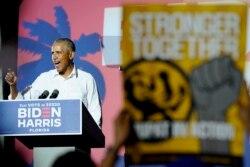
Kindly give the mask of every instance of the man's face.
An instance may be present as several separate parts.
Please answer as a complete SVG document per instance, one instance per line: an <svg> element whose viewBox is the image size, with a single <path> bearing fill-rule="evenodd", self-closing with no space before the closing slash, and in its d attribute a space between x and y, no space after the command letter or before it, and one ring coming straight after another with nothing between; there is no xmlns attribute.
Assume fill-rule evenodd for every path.
<svg viewBox="0 0 250 167"><path fill-rule="evenodd" d="M69 71L70 69L71 62L73 57L71 52L67 50L65 44L62 42L58 43L55 43L52 47L51 54L52 52L52 60L54 64L55 67L59 73L59 74L68 76L67 75L72 71Z"/></svg>

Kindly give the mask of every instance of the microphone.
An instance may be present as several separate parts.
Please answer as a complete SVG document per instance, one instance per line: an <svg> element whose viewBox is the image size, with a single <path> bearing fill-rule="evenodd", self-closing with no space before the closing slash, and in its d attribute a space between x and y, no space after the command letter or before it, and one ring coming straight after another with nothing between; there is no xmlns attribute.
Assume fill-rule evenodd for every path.
<svg viewBox="0 0 250 167"><path fill-rule="evenodd" d="M57 97L59 93L59 92L56 88L52 93L49 98L52 99L57 98Z"/></svg>
<svg viewBox="0 0 250 167"><path fill-rule="evenodd" d="M32 85L28 85L30 86L26 86L21 92L22 95L26 94L32 87Z"/></svg>
<svg viewBox="0 0 250 167"><path fill-rule="evenodd" d="M37 98L42 99L44 99L48 97L49 93L50 92L46 90Z"/></svg>

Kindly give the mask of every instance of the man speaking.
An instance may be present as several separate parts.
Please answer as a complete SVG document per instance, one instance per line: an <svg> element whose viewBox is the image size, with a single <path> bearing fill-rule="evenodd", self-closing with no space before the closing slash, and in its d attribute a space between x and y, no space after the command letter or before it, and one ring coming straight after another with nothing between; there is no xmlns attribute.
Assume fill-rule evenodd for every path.
<svg viewBox="0 0 250 167"><path fill-rule="evenodd" d="M67 99L81 99L83 103L95 121L97 125L101 128L102 122L102 114L100 100L96 83L92 75L76 67L73 61L76 51L75 45L71 39L65 38L61 38L54 41L51 51L52 59L55 69L44 72L39 75L29 87L21 92L17 90L17 78L16 74L12 71L7 72L5 78L6 82L10 85L10 95L7 97L10 99L44 99L48 98Z"/></svg>

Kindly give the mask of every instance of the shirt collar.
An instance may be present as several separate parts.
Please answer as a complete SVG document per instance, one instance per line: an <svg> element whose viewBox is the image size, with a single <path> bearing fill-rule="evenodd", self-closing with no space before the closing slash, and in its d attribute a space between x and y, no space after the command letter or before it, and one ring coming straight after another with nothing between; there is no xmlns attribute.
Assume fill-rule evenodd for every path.
<svg viewBox="0 0 250 167"><path fill-rule="evenodd" d="M71 73L67 78L71 78L75 76L77 79L78 75L77 67L74 65L73 71ZM60 76L56 69L54 69L53 72L53 76L55 77Z"/></svg>

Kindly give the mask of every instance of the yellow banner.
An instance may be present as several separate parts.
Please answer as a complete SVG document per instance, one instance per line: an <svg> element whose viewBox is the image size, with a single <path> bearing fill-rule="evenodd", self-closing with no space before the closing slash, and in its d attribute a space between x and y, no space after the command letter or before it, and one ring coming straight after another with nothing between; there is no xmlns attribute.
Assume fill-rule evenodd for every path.
<svg viewBox="0 0 250 167"><path fill-rule="evenodd" d="M121 44L122 48L122 62L124 90L124 108L131 112L134 120L133 127L134 132L133 145L126 145L126 153L132 163L145 162L153 163L163 159L160 155L180 155L184 154L203 155L202 160L206 162L228 164L233 163L231 159L218 159L218 155L241 158L243 154L243 146L244 126L239 116L239 100L243 104L247 99L246 87L243 83L243 73L245 61L247 18L247 5L240 4L202 5L194 4L171 5L153 4L141 5L129 4L123 6L122 39ZM166 157L163 161L170 161Z"/></svg>

